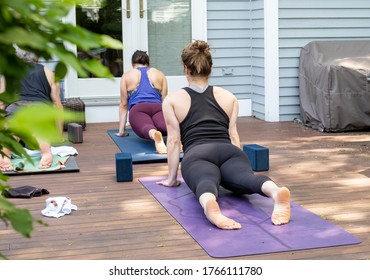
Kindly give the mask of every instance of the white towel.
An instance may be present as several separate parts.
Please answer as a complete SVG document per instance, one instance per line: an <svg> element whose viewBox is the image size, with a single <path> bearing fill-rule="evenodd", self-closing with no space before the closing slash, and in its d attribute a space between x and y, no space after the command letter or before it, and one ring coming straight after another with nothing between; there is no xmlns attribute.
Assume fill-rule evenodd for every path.
<svg viewBox="0 0 370 280"><path fill-rule="evenodd" d="M55 147L51 147L51 151L53 155L58 155L62 157L69 155L76 155L78 154L77 150L73 147L69 146L59 146ZM41 155L39 150L30 150L26 148L25 149L25 150L29 156Z"/></svg>
<svg viewBox="0 0 370 280"><path fill-rule="evenodd" d="M47 199L46 200L46 208L41 211L41 212L44 216L58 218L67 214L71 214L72 210L77 210L77 206L72 204L70 198L68 197L51 197Z"/></svg>

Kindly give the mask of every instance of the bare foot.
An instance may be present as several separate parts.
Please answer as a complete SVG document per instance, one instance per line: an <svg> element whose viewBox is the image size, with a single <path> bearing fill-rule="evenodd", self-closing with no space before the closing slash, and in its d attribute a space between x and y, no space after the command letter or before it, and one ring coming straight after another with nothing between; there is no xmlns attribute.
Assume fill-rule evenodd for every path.
<svg viewBox="0 0 370 280"><path fill-rule="evenodd" d="M43 153L39 164L39 168L43 169L48 168L52 165L53 161L53 157L52 153Z"/></svg>
<svg viewBox="0 0 370 280"><path fill-rule="evenodd" d="M163 139L162 135L160 131L156 131L153 138L155 142L156 151L160 154L165 154L167 153L167 149L163 140Z"/></svg>
<svg viewBox="0 0 370 280"><path fill-rule="evenodd" d="M290 218L290 192L286 187L282 187L277 193L275 198L274 196L274 209L271 218L273 224L276 225L281 225L286 224L289 222Z"/></svg>
<svg viewBox="0 0 370 280"><path fill-rule="evenodd" d="M240 229L242 227L241 224L227 217L222 214L217 202L215 200L211 200L207 202L205 209L205 214L207 218L210 222L216 226L221 229L228 230Z"/></svg>
<svg viewBox="0 0 370 280"><path fill-rule="evenodd" d="M6 156L4 157L0 155L0 170L3 171L12 171L13 169L13 167L10 159L7 157Z"/></svg>

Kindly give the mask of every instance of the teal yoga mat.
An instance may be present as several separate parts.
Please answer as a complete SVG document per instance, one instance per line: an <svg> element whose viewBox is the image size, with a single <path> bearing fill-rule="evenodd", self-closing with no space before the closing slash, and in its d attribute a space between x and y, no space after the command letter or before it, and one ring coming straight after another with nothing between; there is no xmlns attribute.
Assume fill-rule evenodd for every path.
<svg viewBox="0 0 370 280"><path fill-rule="evenodd" d="M8 176L20 175L43 174L47 173L70 172L79 172L80 170L78 166L76 161L75 156L61 157L54 155L54 162L61 160L65 165L60 167L55 164L50 168L45 169L41 169L37 168L38 162L40 157L30 157L34 159L34 164L28 163L26 159L22 159L18 158L16 161L12 160L17 166L18 171L6 171L2 173ZM19 163L25 163L22 170L22 164Z"/></svg>

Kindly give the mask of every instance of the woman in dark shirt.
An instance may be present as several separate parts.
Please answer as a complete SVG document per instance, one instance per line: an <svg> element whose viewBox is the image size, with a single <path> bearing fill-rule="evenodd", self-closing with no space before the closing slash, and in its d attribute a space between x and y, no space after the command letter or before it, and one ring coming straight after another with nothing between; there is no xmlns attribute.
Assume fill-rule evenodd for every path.
<svg viewBox="0 0 370 280"><path fill-rule="evenodd" d="M288 223L290 218L290 191L284 187L280 188L267 176L254 174L248 158L240 148L240 142L236 125L238 114L238 101L232 93L222 88L208 85L208 80L212 67L212 58L208 44L203 41L196 41L184 48L181 56L189 86L168 95L163 104L163 111L167 127L168 178L158 183L167 186L177 186L181 183L177 179L181 142L184 150L184 154L181 164L182 177L198 199L208 220L216 226L222 229L241 229L241 224L223 215L217 201L218 191L220 186L239 194L251 194L255 193L272 198L274 202L274 208L271 219L274 225L280 225Z"/></svg>
<svg viewBox="0 0 370 280"><path fill-rule="evenodd" d="M10 105L5 108L4 104L0 104L3 109L6 109L8 116L14 112L21 106L36 102L47 103L53 104L57 109L62 110L63 108L60 97L60 90L59 83L55 81L54 73L46 67L38 63L38 58L32 53L16 48L17 56L30 64L25 75L21 81L21 87L19 92L20 98L16 103ZM50 167L53 162L53 156L51 150L50 143L41 139L37 139L39 143L41 155L41 159L38 167L44 169ZM10 158L10 151L3 147L3 152L5 156L0 155L0 171L9 171L13 170ZM5 87L1 90L5 92Z"/></svg>

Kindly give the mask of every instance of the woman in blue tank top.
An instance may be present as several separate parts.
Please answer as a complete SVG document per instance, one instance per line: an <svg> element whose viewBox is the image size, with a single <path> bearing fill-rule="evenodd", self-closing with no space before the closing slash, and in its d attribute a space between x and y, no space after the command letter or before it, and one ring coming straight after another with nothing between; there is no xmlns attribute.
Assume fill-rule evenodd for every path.
<svg viewBox="0 0 370 280"><path fill-rule="evenodd" d="M143 51L137 50L132 57L132 63L133 69L123 74L121 79L120 90L121 100L119 110L119 130L116 136L126 136L129 134L125 131L128 118L132 130L141 138L154 140L155 145L157 152L162 154L167 152L163 137L167 132L162 110L162 102L167 95L167 81L165 75L160 71L150 66L149 56Z"/></svg>
<svg viewBox="0 0 370 280"><path fill-rule="evenodd" d="M163 104L163 110L168 132L167 138L168 160L168 178L157 183L167 186L178 186L180 182L177 177L181 144L183 144L184 154L181 164L181 173L186 183L196 196L204 210L206 218L219 229L240 229L243 225L233 219L225 216L222 212L217 201L219 190L222 187L238 194L258 194L273 198L274 207L270 221L275 225L280 225L288 223L290 218L290 191L284 187L279 187L267 176L260 174L254 174L247 156L240 147L240 141L236 126L238 115L238 101L232 93L220 87L207 85L212 68L212 59L210 49L207 43L203 41L196 41L185 47L181 56L189 86L172 93L166 99Z"/></svg>

